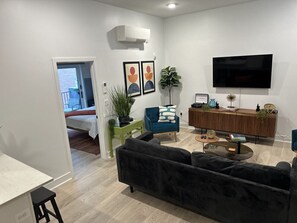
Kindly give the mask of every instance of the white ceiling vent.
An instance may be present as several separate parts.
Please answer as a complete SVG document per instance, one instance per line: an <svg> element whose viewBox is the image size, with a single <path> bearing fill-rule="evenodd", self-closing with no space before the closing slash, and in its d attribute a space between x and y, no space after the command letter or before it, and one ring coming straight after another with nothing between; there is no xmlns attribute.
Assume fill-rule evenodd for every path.
<svg viewBox="0 0 297 223"><path fill-rule="evenodd" d="M149 40L150 36L150 29L141 28L123 25L116 27L117 41L124 42L146 42Z"/></svg>

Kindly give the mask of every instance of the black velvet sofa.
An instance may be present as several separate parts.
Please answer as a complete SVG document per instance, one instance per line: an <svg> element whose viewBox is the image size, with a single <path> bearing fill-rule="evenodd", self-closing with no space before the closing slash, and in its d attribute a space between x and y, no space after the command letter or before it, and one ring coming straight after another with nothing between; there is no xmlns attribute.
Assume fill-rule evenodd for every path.
<svg viewBox="0 0 297 223"><path fill-rule="evenodd" d="M203 153L196 152L190 153L184 149L162 146L156 143L151 132L147 132L134 139L132 138L126 140L126 143L116 149L116 156L119 181L128 184L132 192L136 189L193 211L221 222L230 223L297 223L297 158L293 159L292 169L289 163L283 162L274 167L229 160L224 158Z"/></svg>

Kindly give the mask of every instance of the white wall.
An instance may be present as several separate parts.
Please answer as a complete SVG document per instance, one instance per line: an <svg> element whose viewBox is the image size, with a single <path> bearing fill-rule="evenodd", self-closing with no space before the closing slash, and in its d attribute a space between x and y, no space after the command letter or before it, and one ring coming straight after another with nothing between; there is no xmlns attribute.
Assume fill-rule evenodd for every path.
<svg viewBox="0 0 297 223"><path fill-rule="evenodd" d="M163 41L163 20L158 18L106 5L92 1L10 1L6 0L0 2L0 25L1 29L0 54L0 125L4 123L4 127L0 130L0 147L5 153L55 178L58 184L59 178L66 179L71 171L71 167L67 161L69 153L69 145L65 144L65 128L63 120L63 113L58 109L61 104L57 95L52 58L61 57L95 57L94 65L100 103L107 97L102 94L102 82L106 81L109 87L116 85L124 85L123 61L131 61L152 60L154 52L158 58L155 62L158 81L160 69L164 66ZM114 39L113 27L124 24L151 29L151 38L148 44L141 45L117 43ZM160 104L161 98L157 87L157 92L136 98L136 102L132 109L134 118L142 118L146 107ZM106 158L108 148L106 128L106 123L109 117L101 117L100 126L103 132L100 138L103 148L101 148L102 156ZM104 111L103 102L99 108L100 112Z"/></svg>
<svg viewBox="0 0 297 223"><path fill-rule="evenodd" d="M208 93L210 98L214 98L222 105L227 105L226 94L233 93L237 95L235 105L245 108L256 109L256 105L259 104L263 107L264 103L272 103L276 105L279 111L278 119L277 134L277 138L288 140L291 136L291 129L297 127L297 116L295 115L297 108L296 98L297 94L296 86L297 80L297 65L296 61L297 55L297 31L296 27L297 21L297 1L262 0L192 14L171 18L165 20L165 61L167 65L176 66L178 71L182 76L183 87L181 91L175 93L175 100L179 104L179 108L183 113L182 120L188 121L187 111L194 99L195 93ZM212 58L216 56L260 54L270 53L274 54L273 63L272 88L267 90L252 89L212 88Z"/></svg>

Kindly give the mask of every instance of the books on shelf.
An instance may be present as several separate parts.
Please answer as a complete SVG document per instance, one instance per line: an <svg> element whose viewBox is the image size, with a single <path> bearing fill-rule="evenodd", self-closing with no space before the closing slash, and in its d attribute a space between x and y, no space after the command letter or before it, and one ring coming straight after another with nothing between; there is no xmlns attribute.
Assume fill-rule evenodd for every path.
<svg viewBox="0 0 297 223"><path fill-rule="evenodd" d="M246 142L246 137L244 135L236 134L230 134L229 137L230 137L230 141L235 142Z"/></svg>

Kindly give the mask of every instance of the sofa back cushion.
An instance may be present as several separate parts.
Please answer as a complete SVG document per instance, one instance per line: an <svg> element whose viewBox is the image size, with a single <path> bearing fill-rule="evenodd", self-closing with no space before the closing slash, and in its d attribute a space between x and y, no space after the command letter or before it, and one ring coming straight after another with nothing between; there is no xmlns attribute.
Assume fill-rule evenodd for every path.
<svg viewBox="0 0 297 223"><path fill-rule="evenodd" d="M138 139L133 138L129 138L126 140L125 147L126 149L132 151L152 156L159 157L163 159L171 160L174 161L186 164L191 164L191 153L183 149L179 148L164 146L153 143L146 142Z"/></svg>
<svg viewBox="0 0 297 223"><path fill-rule="evenodd" d="M247 180L266 185L276 187L282 189L288 190L290 186L290 171L286 168L280 168L280 163L275 167L257 164L250 163L246 163L238 161L230 160L226 158L210 154L199 152L193 152L191 157L192 159L192 165L198 167L221 173Z"/></svg>
<svg viewBox="0 0 297 223"><path fill-rule="evenodd" d="M290 186L290 176L288 171L280 169L276 167L269 166L257 164L247 163L239 163L233 167L230 173L231 176L237 177L248 180L263 184L270 186L275 187L282 189L288 190Z"/></svg>
<svg viewBox="0 0 297 223"><path fill-rule="evenodd" d="M223 157L217 156L210 154L199 152L193 152L191 157L192 163L192 165L198 167L210 170L217 172L226 174L230 174L232 167L239 161L234 161Z"/></svg>

